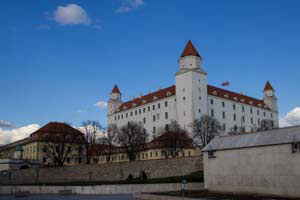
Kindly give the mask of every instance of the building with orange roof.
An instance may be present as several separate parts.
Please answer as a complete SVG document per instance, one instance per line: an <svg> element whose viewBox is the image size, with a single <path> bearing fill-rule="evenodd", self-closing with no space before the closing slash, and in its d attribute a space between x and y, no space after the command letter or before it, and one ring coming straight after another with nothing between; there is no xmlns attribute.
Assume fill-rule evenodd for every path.
<svg viewBox="0 0 300 200"><path fill-rule="evenodd" d="M123 102L121 92L116 84L112 90L108 104L108 124L116 124L120 126L126 125L130 121L135 121L141 123L150 134L155 138L159 128L166 127L173 120L177 121L182 127L189 131L189 126L193 120L199 118L203 115L210 115L216 118L220 122L224 134L235 131L240 127L244 127L246 132L257 131L266 121L271 128L278 127L279 123L278 116L278 106L275 91L268 80L263 91L263 99L255 98L239 93L212 86L207 83L207 74L203 67L203 60L199 53L191 41L188 41L179 59L179 68L175 76L175 85L132 99L128 101Z"/></svg>

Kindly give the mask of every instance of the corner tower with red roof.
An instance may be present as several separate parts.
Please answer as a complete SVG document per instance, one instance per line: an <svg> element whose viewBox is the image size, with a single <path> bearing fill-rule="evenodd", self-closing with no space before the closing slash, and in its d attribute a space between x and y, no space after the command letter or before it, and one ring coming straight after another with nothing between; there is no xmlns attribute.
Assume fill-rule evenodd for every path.
<svg viewBox="0 0 300 200"><path fill-rule="evenodd" d="M266 84L263 93L264 91L264 103L273 111L278 112L278 106L277 97L275 95L275 91L271 85L269 81L268 80Z"/></svg>
<svg viewBox="0 0 300 200"><path fill-rule="evenodd" d="M118 111L118 109L122 103L121 96L121 94L117 85L115 85L111 93L110 94L110 98L108 102L108 113L109 115L114 113Z"/></svg>

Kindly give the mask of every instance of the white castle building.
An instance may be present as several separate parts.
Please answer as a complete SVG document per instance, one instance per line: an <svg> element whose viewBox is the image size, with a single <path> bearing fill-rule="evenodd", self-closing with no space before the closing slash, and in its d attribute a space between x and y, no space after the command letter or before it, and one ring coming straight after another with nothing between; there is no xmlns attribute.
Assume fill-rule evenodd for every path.
<svg viewBox="0 0 300 200"><path fill-rule="evenodd" d="M221 124L224 134L240 127L244 127L246 132L250 132L261 126L261 121L266 121L271 122L271 126L278 127L278 105L274 90L269 82L267 82L263 91L264 96L263 99L258 99L216 87L207 84L207 75L202 66L202 59L190 40L186 46L179 59L179 69L175 76L175 85L157 91L138 98L134 98L127 102L123 102L117 84L112 90L108 104L108 124L116 124L120 127L127 124L130 121L135 121L141 123L150 134L155 137L159 128L167 126L172 120L176 120L180 125L188 130L191 123L194 119L200 118L201 115L207 114L216 118Z"/></svg>

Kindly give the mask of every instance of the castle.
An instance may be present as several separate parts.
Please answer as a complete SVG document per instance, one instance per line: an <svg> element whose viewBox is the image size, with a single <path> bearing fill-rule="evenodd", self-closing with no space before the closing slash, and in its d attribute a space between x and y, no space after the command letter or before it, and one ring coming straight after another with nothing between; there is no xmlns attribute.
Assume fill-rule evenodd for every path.
<svg viewBox="0 0 300 200"><path fill-rule="evenodd" d="M264 96L263 99L258 99L216 87L207 84L207 75L202 66L202 58L190 40L188 42L179 59L179 69L175 76L175 85L157 91L126 102L122 102L121 93L117 85L115 85L111 93L108 103L108 114L107 116L108 124L116 124L120 127L127 124L130 121L135 121L141 123L150 135L154 137L157 136L158 129L162 127L167 128L172 120L176 120L184 129L189 130L189 126L194 119L198 119L203 115L210 115L216 118L220 123L224 134L232 131L236 131L239 127L243 127L246 132L254 131L261 127L263 122L268 122L268 126L272 128L277 128L279 124L277 99L275 95L275 91L269 82L267 82L263 91Z"/></svg>

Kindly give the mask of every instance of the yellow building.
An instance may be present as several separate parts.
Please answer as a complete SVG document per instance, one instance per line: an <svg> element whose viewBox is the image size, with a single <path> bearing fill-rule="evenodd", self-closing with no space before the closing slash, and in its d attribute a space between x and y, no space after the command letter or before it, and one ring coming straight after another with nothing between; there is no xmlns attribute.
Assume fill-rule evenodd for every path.
<svg viewBox="0 0 300 200"><path fill-rule="evenodd" d="M136 161L145 160L166 159L182 157L198 156L201 155L201 149L193 145L193 140L184 133L170 132L170 131L165 133L159 137L146 144L144 148L137 152L136 157ZM129 160L125 148L114 146L111 150L112 152L110 156L109 145L101 145L98 148L100 154L98 163L119 162L128 162Z"/></svg>
<svg viewBox="0 0 300 200"><path fill-rule="evenodd" d="M30 160L38 160L41 164L46 165L51 165L61 163L65 165L70 165L84 163L84 151L85 139L84 134L65 123L51 122L46 125L38 130L34 132L28 137L10 144L5 145L0 148L0 159L7 159L12 158ZM16 147L18 146L23 148L21 154L17 154Z"/></svg>

